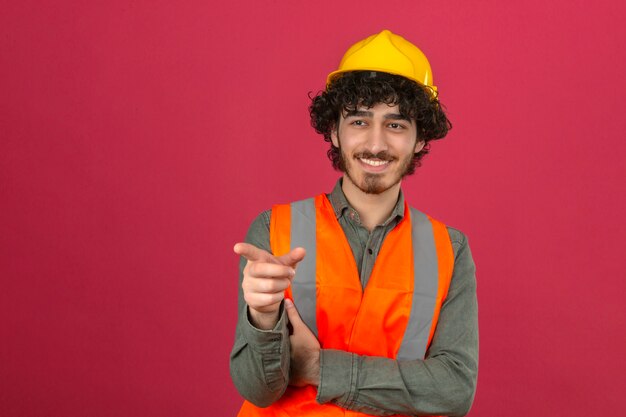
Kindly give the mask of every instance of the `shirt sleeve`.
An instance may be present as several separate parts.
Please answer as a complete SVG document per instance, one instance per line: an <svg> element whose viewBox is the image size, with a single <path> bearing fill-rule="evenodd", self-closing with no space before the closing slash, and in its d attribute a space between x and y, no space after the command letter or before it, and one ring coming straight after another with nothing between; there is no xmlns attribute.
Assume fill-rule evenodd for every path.
<svg viewBox="0 0 626 417"><path fill-rule="evenodd" d="M322 350L320 357L320 381L317 397L318 403L332 403L347 409L380 416L397 414L408 415L434 415L461 416L467 414L473 401L476 385L478 362L478 328L475 267L466 237L456 229L448 228L455 255L454 271L447 298L442 306L436 330L430 347L424 360L413 360L401 361L382 357L362 356L339 350Z"/></svg>
<svg viewBox="0 0 626 417"><path fill-rule="evenodd" d="M260 407L268 406L280 398L283 394L289 382L290 346L286 315L282 303L278 322L272 330L261 330L253 326L250 322L241 284L243 279L243 270L247 261L241 256L239 268L239 285L238 308L239 312L234 345L230 357L230 371L233 382L240 394L247 400ZM271 252L269 240L269 222L270 210L262 213L254 220L249 229L245 241L257 247Z"/></svg>

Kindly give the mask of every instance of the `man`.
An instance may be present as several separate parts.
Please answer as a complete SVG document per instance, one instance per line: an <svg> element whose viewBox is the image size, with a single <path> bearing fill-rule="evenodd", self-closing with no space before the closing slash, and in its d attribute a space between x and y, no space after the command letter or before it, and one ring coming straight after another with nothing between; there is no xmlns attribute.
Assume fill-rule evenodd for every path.
<svg viewBox="0 0 626 417"><path fill-rule="evenodd" d="M310 110L312 125L331 145L328 156L343 176L330 194L273 208L261 214L251 225L245 242L235 245L234 251L241 256L240 314L231 359L231 376L245 400L239 416L444 415L466 415L473 401L477 372L478 344L475 269L465 235L407 206L400 188L402 178L412 173L428 150L430 140L443 138L451 126L440 105L427 59L419 49L401 37L386 30L352 46L345 55L338 70L329 75L326 91L313 98Z"/></svg>

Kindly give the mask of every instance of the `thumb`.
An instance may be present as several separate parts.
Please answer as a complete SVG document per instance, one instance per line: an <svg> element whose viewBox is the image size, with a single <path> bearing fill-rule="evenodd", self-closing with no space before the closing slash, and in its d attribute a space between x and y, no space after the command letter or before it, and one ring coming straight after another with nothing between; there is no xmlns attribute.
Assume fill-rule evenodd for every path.
<svg viewBox="0 0 626 417"><path fill-rule="evenodd" d="M286 254L278 257L278 261L284 265L290 266L295 268L298 263L303 260L306 254L306 250L301 247L296 247Z"/></svg>
<svg viewBox="0 0 626 417"><path fill-rule="evenodd" d="M286 297L284 302L289 321L292 325L295 332L295 329L306 325L301 318L292 300L287 298Z"/></svg>

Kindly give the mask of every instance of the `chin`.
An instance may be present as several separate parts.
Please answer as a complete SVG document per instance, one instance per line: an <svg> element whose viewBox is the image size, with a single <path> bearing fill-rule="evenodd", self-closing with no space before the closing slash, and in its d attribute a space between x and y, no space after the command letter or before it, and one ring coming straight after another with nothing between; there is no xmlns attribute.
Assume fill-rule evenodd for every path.
<svg viewBox="0 0 626 417"><path fill-rule="evenodd" d="M379 174L366 174L364 178L359 183L358 188L362 191L367 194L376 195L381 194L387 191L392 188L400 182L400 178L396 181L390 182L385 182Z"/></svg>

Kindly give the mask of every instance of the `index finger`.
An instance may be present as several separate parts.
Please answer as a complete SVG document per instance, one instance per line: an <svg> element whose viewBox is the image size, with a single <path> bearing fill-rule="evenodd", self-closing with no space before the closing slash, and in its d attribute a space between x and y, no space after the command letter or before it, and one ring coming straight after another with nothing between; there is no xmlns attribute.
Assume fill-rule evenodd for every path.
<svg viewBox="0 0 626 417"><path fill-rule="evenodd" d="M261 261L273 263L276 263L273 255L268 252L253 245L248 243L241 242L234 245L233 249L235 253L245 258L249 261Z"/></svg>

